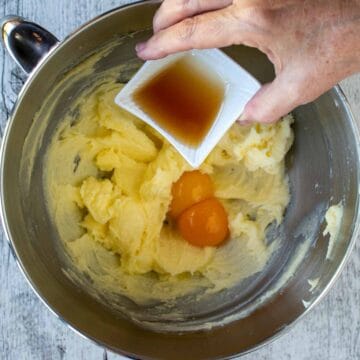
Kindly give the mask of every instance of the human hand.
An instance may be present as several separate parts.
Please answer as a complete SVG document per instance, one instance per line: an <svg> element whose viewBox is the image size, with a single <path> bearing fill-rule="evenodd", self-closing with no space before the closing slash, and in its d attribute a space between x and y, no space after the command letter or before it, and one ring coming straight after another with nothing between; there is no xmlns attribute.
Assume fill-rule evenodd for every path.
<svg viewBox="0 0 360 360"><path fill-rule="evenodd" d="M154 35L145 43L138 44L136 48L139 57L146 60L162 58L170 54L195 48L199 49L229 46L235 44L242 44L257 48L266 54L275 67L276 77L274 81L263 86L247 105L240 120L248 122L257 121L267 123L276 121L282 116L290 112L296 107L314 100L341 80L360 70L360 0L354 0L220 0L164 0L153 20Z"/></svg>

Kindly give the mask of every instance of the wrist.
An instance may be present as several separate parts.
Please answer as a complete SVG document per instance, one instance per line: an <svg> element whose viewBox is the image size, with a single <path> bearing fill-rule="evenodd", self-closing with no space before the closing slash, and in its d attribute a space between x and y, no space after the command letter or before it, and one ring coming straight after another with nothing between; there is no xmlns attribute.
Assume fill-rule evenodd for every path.
<svg viewBox="0 0 360 360"><path fill-rule="evenodd" d="M360 72L360 5L360 0L352 0L348 1L340 0L340 6L342 9L343 17L339 19L339 23L341 31L342 36L342 40L345 54L347 54L347 58L349 70L350 73Z"/></svg>
<svg viewBox="0 0 360 360"><path fill-rule="evenodd" d="M338 0L333 2L328 2L319 14L321 14L322 20L320 23L323 29L320 46L324 51L319 53L322 54L325 66L329 67L329 74L333 74L336 80L338 81L355 73L360 72L360 43L359 39L360 29L360 0Z"/></svg>

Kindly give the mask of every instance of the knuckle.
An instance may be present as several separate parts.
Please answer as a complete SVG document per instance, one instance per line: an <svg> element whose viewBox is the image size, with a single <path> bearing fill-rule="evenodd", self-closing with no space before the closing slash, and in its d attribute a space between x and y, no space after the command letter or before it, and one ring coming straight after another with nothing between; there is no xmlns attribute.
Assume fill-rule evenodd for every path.
<svg viewBox="0 0 360 360"><path fill-rule="evenodd" d="M195 17L193 18L188 18L184 20L179 28L178 35L179 39L183 41L190 41L192 40L197 28L198 22L197 18Z"/></svg>
<svg viewBox="0 0 360 360"><path fill-rule="evenodd" d="M292 107L296 107L305 104L307 101L307 89L311 88L311 84L309 84L309 86L297 82L289 86L289 102Z"/></svg>
<svg viewBox="0 0 360 360"><path fill-rule="evenodd" d="M194 10L196 9L198 4L198 0L183 0L179 1L180 12L183 14L187 14L189 11Z"/></svg>
<svg viewBox="0 0 360 360"><path fill-rule="evenodd" d="M269 8L262 6L250 6L242 11L243 20L255 30L268 31L273 28L275 18L275 14L273 10Z"/></svg>

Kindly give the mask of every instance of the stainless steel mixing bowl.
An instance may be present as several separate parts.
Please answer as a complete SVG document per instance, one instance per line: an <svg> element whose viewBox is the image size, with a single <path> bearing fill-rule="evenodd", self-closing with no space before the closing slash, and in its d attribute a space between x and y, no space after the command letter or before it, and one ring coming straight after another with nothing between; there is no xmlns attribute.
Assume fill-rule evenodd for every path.
<svg viewBox="0 0 360 360"><path fill-rule="evenodd" d="M264 271L234 289L216 296L207 303L178 304L184 314L184 321L171 320L171 311L165 314L159 323L151 322L152 309L126 305L153 326L138 326L116 307L110 306L106 299L93 296L90 283L85 287L70 279L63 270L69 265L45 205L43 177L44 154L56 127L73 101L87 85L120 63L133 64L132 69L140 64L134 50L134 44L150 35L153 15L158 5L158 1L148 1L116 9L97 18L82 27L60 43L56 38L40 27L11 15L2 21L2 35L8 50L29 75L9 120L3 140L1 155L1 202L3 225L19 265L35 292L59 317L83 335L116 352L141 359L208 359L229 358L253 349L275 337L301 317L322 297L333 283L348 257L358 230L359 218L359 138L357 128L344 96L338 87L331 90L312 103L294 110L296 141L287 161L292 197L281 231L284 241ZM237 46L224 50L261 81L266 82L273 78L273 68L264 55L253 49ZM345 208L339 236L335 243L332 260L326 258L328 238L323 236L325 213L329 205L341 202ZM92 75L85 74L78 82L64 81L69 70L105 46L111 50L96 64ZM132 71L119 74L119 81L127 81ZM308 279L319 279L314 289L310 289ZM30 146L37 150L29 157Z"/></svg>

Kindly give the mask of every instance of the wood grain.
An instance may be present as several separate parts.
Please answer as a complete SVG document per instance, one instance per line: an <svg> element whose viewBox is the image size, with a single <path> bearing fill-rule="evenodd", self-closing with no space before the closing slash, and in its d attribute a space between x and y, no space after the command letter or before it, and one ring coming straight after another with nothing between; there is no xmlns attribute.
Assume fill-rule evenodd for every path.
<svg viewBox="0 0 360 360"><path fill-rule="evenodd" d="M2 231L0 233L0 359L13 360L42 359L79 360L121 359L121 357L108 352L76 334L50 312L32 292L14 261ZM292 330L273 343L242 358L248 360L288 359L303 360L353 360L360 359L360 246L359 241L349 262L329 295L307 316L294 326ZM112 8L133 1L89 0L0 0L0 16L7 14L18 14L41 24L61 39L84 22L101 13ZM0 135L1 137L8 116L24 81L25 77L1 47L0 50ZM360 74L343 82L343 87L349 99L358 121L360 121Z"/></svg>

